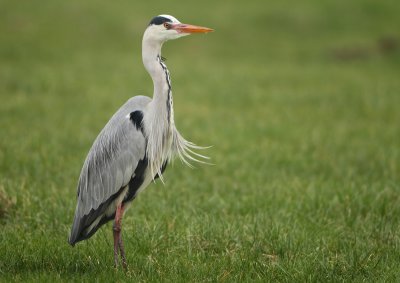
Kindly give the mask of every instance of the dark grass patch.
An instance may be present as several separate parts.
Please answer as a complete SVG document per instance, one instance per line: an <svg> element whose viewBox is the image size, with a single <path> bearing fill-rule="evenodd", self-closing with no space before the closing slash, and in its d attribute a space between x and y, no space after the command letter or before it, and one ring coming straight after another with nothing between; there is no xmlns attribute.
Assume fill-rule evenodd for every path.
<svg viewBox="0 0 400 283"><path fill-rule="evenodd" d="M7 195L4 189L5 188L0 187L0 223L5 223L8 218L13 214L16 207L16 199Z"/></svg>
<svg viewBox="0 0 400 283"><path fill-rule="evenodd" d="M355 44L334 49L331 53L333 58L339 61L351 61L366 60L371 59L378 56L390 56L399 53L400 47L400 41L398 37L394 36L381 36L374 44L366 45L355 45Z"/></svg>

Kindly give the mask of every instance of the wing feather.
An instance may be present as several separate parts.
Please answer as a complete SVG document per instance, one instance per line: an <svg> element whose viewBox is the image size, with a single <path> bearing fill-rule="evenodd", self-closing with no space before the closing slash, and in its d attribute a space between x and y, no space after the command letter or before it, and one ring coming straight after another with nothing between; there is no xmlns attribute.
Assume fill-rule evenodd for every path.
<svg viewBox="0 0 400 283"><path fill-rule="evenodd" d="M146 141L141 131L132 122L129 118L130 113L138 110L143 111L150 99L142 96L133 97L119 109L109 121L100 133L94 142L83 165L78 184L77 203L74 220L69 241L72 244L89 237L95 232L93 231L87 231L90 226L104 214L111 203L128 184L134 173L139 161L145 158Z"/></svg>

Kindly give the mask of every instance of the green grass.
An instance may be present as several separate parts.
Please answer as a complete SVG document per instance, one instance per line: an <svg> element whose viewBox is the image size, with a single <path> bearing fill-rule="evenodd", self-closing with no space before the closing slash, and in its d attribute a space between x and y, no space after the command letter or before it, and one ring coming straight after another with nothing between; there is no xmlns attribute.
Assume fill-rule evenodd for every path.
<svg viewBox="0 0 400 283"><path fill-rule="evenodd" d="M250 281L317 282L342 281L399 281L400 243L400 39L398 20L400 5L395 1L232 1L228 3L208 0L194 3L162 1L139 4L134 1L0 1L0 281L155 281L188 282L208 281L235 282ZM165 172L166 185L153 184L136 200L123 221L123 234L129 267L128 273L113 268L111 225L106 225L90 239L72 248L66 243L75 207L76 186L82 163L95 137L115 110L130 97L139 94L151 95L151 81L142 66L140 53L142 33L151 16L168 12L184 22L212 27L217 31L206 36L194 36L167 43L162 51L172 75L176 123L184 137L201 145L214 145L207 153L215 164L191 170L177 162Z"/></svg>

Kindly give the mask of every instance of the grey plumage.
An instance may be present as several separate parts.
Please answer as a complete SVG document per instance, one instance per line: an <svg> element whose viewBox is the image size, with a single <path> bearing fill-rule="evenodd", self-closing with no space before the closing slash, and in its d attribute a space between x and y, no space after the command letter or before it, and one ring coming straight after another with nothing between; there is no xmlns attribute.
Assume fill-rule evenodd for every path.
<svg viewBox="0 0 400 283"><path fill-rule="evenodd" d="M148 186L151 181L159 177L163 181L162 174L167 164L177 156L184 163L190 166L189 161L203 162L197 158L208 158L193 151L202 148L184 139L175 127L173 105L172 89L170 75L166 65L161 58L161 47L165 41L182 37L191 33L204 33L212 31L208 28L184 24L180 23L176 18L168 15L160 15L151 21L144 34L142 44L142 55L143 63L153 82L154 90L152 99L142 96L137 96L130 99L113 115L94 142L83 165L78 184L77 204L69 241L71 245L90 237L105 223L114 219L113 231L114 241L114 264L118 265L118 254L120 254L123 266L126 267L126 260L121 233L122 227L121 222L124 214L137 194Z"/></svg>
<svg viewBox="0 0 400 283"><path fill-rule="evenodd" d="M89 152L81 172L78 185L77 205L69 242L73 244L88 237L96 231L99 226L90 227L96 221L101 222L101 218L108 219L113 217L114 211L106 206L102 205L112 198L117 198L120 190L128 186L129 182L134 176L134 172L140 160L145 158L146 151L145 138L140 130L136 128L132 121L129 118L129 114L137 110L144 111L145 107L152 99L144 96L136 96L127 101L112 117L97 137Z"/></svg>

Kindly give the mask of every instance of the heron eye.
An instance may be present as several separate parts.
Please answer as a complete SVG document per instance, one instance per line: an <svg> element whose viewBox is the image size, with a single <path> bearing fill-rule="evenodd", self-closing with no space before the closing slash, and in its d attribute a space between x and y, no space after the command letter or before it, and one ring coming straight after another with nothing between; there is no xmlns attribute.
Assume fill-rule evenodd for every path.
<svg viewBox="0 0 400 283"><path fill-rule="evenodd" d="M172 26L168 23L166 22L163 24L166 29L168 29Z"/></svg>

